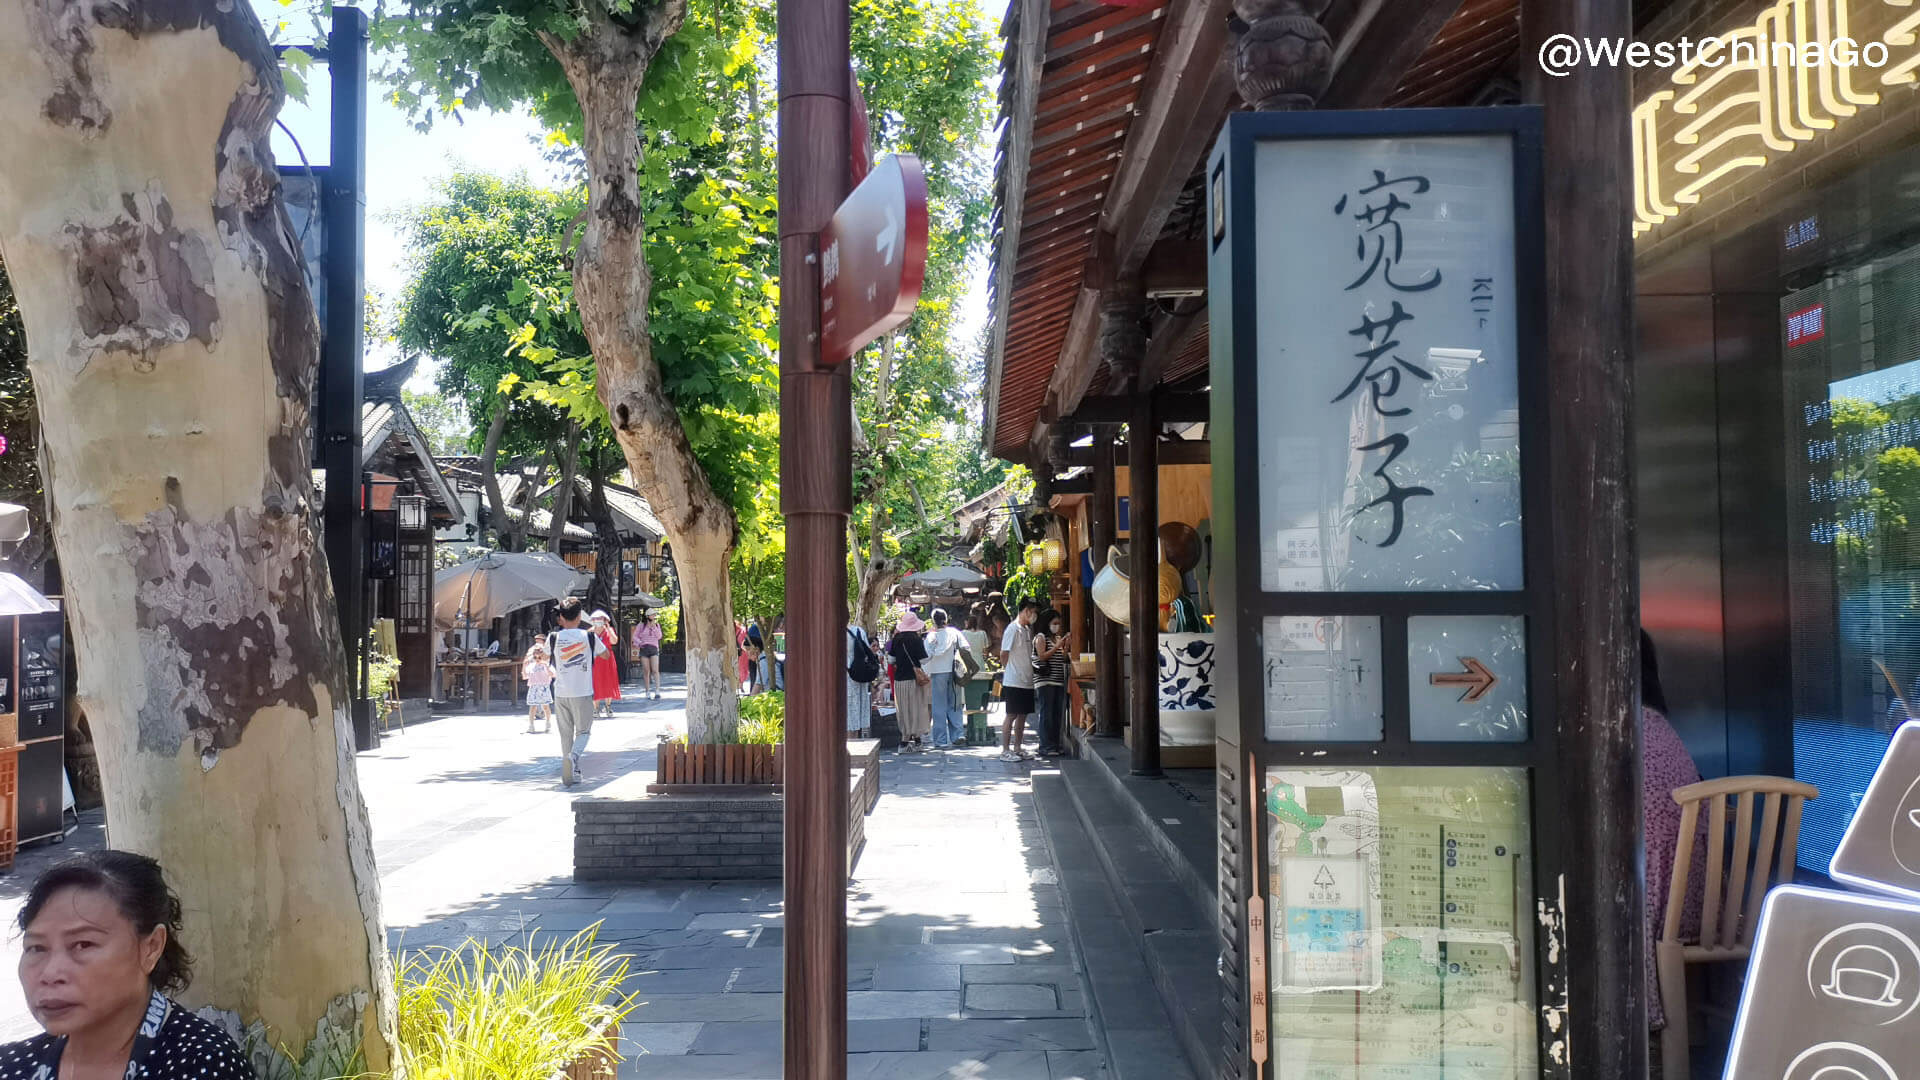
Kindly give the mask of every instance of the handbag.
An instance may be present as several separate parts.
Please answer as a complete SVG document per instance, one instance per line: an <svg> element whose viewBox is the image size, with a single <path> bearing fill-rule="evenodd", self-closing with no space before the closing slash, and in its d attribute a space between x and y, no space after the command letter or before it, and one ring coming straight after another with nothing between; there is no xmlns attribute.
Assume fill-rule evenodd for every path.
<svg viewBox="0 0 1920 1080"><path fill-rule="evenodd" d="M916 667L913 673L913 678L918 687L925 688L929 686L931 681L930 676L923 668Z"/></svg>
<svg viewBox="0 0 1920 1080"><path fill-rule="evenodd" d="M955 671L954 681L958 684L964 684L968 683L983 670L980 661L974 657L969 647L964 645L958 650L957 657L959 664Z"/></svg>

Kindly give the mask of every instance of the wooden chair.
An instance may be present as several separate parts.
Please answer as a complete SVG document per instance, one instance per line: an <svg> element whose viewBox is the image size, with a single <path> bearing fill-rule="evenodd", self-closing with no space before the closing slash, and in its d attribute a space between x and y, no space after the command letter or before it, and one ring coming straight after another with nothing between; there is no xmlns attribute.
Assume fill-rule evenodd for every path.
<svg viewBox="0 0 1920 1080"><path fill-rule="evenodd" d="M1667 1023L1661 1038L1665 1080L1689 1080L1689 1041L1686 968L1688 964L1748 960L1763 898L1774 885L1791 879L1796 861L1798 834L1805 802L1818 796L1815 785L1773 776L1736 776L1688 785L1671 792L1683 810L1663 926L1655 947L1657 975ZM1703 909L1698 939L1683 937L1682 919L1703 805L1708 815Z"/></svg>

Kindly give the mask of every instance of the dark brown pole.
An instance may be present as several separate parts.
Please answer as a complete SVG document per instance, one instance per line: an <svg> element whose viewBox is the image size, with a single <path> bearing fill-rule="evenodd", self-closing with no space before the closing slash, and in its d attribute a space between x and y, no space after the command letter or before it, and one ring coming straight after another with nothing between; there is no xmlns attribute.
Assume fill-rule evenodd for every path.
<svg viewBox="0 0 1920 1080"><path fill-rule="evenodd" d="M1119 628L1094 604L1094 635L1096 715L1096 734L1118 738L1123 731L1126 712ZM1115 428L1099 424L1093 429L1094 487L1089 516L1090 547L1096 574L1107 565L1109 549L1116 541L1117 500L1115 466Z"/></svg>
<svg viewBox="0 0 1920 1080"><path fill-rule="evenodd" d="M1135 775L1156 776L1161 774L1158 708L1158 495L1157 424L1154 411L1155 400L1151 389L1142 388L1134 390L1132 419L1128 433L1130 482L1129 541L1131 584L1130 607L1130 682L1131 772Z"/></svg>
<svg viewBox="0 0 1920 1080"><path fill-rule="evenodd" d="M1638 610L1631 444L1632 391L1631 88L1627 66L1577 65L1563 78L1545 77L1531 61L1543 41L1556 33L1587 40L1629 38L1633 31L1628 0L1522 0L1531 99L1545 106L1546 317L1554 550L1558 724L1564 815L1563 845L1566 886L1568 1048L1573 1077L1597 1080L1648 1075L1640 855L1641 783L1637 680Z"/></svg>
<svg viewBox="0 0 1920 1080"><path fill-rule="evenodd" d="M850 190L849 13L847 0L780 0L778 11L779 144L778 151L781 253L781 490L787 533L788 688L784 758L784 1080L840 1080L846 1075L847 961L845 906L848 771L844 738L846 700L847 524L851 509L851 406L848 364L822 368L819 331L820 283L816 240Z"/></svg>

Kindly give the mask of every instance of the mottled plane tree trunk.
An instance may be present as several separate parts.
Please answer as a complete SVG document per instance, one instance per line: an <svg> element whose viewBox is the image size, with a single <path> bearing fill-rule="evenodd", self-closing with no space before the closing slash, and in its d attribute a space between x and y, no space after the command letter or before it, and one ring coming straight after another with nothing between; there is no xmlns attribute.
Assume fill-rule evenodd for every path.
<svg viewBox="0 0 1920 1080"><path fill-rule="evenodd" d="M284 96L275 57L249 5L239 0L0 0L0 249L18 295L40 407L46 482L80 670L80 694L97 742L113 844L157 856L184 901L186 942L198 958L189 1002L212 1005L262 1029L271 1044L301 1049L318 1035L364 1038L370 1067L390 1060L392 992L367 821L355 775L341 634L315 529L308 403L319 351L315 313L281 199L268 136Z"/></svg>
<svg viewBox="0 0 1920 1080"><path fill-rule="evenodd" d="M648 313L653 283L644 255L643 201L638 166L643 148L634 112L649 63L686 17L688 0L660 0L629 16L588 17L571 40L543 32L542 39L563 70L583 113L582 149L588 173L588 202L575 281L575 297L597 366L597 388L636 484L664 525L684 599L688 734L694 742L724 742L737 727L736 648L728 572L738 524L732 509L715 491L692 448L652 349Z"/></svg>

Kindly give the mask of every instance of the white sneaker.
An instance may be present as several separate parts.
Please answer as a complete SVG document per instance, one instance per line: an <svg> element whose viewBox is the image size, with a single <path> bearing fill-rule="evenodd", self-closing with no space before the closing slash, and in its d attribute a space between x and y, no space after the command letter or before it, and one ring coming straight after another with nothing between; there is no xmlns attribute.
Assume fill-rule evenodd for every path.
<svg viewBox="0 0 1920 1080"><path fill-rule="evenodd" d="M1018 752L1011 750L1006 750L1000 754L998 760L1002 762L1011 763L1016 763L1024 759Z"/></svg>
<svg viewBox="0 0 1920 1080"><path fill-rule="evenodd" d="M582 775L582 770L580 758L579 754L573 754L570 759L572 775L577 779Z"/></svg>

